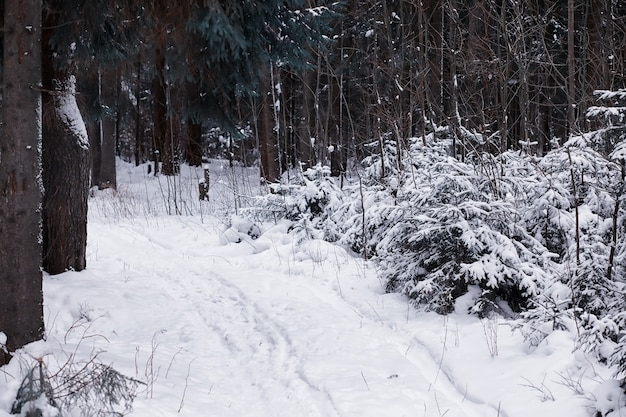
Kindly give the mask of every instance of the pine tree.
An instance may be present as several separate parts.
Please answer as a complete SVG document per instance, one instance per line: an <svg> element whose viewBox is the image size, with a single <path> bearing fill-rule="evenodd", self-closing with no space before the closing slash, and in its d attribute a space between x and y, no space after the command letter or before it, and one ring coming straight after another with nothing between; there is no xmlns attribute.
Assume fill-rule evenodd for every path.
<svg viewBox="0 0 626 417"><path fill-rule="evenodd" d="M190 1L180 5L168 1L154 2L146 6L148 24L144 38L153 40L146 53L152 57L154 67L153 98L156 145L167 173L175 173L168 168L175 166L170 160L178 157L180 145L175 141L171 143L172 134L166 130L174 124L172 114L181 117L190 128L190 132L197 132L197 124L205 126L217 125L238 136L238 110L243 102L268 91L270 74L271 64L286 68L295 68L306 64L309 44L321 38L317 27L325 8L318 11L305 8L300 0L286 0L234 2L222 0L211 2ZM274 101L267 103L273 107Z"/></svg>

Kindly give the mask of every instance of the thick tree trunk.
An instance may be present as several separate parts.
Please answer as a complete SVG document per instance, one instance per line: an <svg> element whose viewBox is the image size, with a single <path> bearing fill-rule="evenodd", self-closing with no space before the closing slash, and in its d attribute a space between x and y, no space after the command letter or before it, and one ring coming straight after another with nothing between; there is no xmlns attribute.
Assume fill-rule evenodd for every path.
<svg viewBox="0 0 626 417"><path fill-rule="evenodd" d="M0 331L7 336L6 347L10 353L42 337L44 331L41 262L41 212L42 192L40 179L41 171L41 156L39 151L41 142L41 106L39 86L41 82L41 54L40 50L41 28L41 2L36 0L15 0L4 3L4 51L3 102L2 106L3 118L0 134L0 234L2 241L0 248L0 293L2 297L0 304ZM11 358L0 348L0 367Z"/></svg>
<svg viewBox="0 0 626 417"><path fill-rule="evenodd" d="M53 53L48 42L50 31L44 30L42 50L43 87L46 92L43 96L43 181L45 190L43 209L43 265L45 270L51 274L56 274L69 270L83 270L86 266L87 204L89 181L89 144L85 126L75 99L75 77L67 72L55 70L53 63ZM54 15L47 15L43 27L52 28L56 27Z"/></svg>
<svg viewBox="0 0 626 417"><path fill-rule="evenodd" d="M201 121L190 115L184 120L185 132L183 151L183 158L190 166L201 166L203 156L202 135L203 127ZM194 107L200 104L197 101L200 94L197 83L189 82L185 84L186 104L187 108L193 111ZM179 104L180 108L185 107L181 101Z"/></svg>

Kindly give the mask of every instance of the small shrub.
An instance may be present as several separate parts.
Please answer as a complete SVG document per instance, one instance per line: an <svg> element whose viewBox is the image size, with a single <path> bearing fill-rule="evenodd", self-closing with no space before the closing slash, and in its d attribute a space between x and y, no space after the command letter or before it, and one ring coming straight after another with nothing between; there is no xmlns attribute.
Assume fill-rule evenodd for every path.
<svg viewBox="0 0 626 417"><path fill-rule="evenodd" d="M71 414L75 410L79 410L82 415L95 417L116 416L122 416L130 412L139 381L124 376L110 366L97 362L95 358L87 362L68 362L54 374L50 373L41 360L28 372L21 385L12 408L12 414L20 414L29 417L44 417L61 416L62 410Z"/></svg>
<svg viewBox="0 0 626 417"><path fill-rule="evenodd" d="M44 366L40 360L37 365L30 370L23 380L21 384L11 410L11 414L18 414L28 417L43 417L60 416L60 411L55 400L55 394Z"/></svg>

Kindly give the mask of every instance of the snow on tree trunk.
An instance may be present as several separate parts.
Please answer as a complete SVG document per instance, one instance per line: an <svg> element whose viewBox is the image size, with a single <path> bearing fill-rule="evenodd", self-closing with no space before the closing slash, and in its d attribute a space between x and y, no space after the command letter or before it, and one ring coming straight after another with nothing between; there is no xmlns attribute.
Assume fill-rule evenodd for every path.
<svg viewBox="0 0 626 417"><path fill-rule="evenodd" d="M89 183L89 143L86 128L76 102L75 78L70 72L56 69L53 62L53 52L50 48L48 40L51 31L44 29L43 44L43 58L42 63L44 92L43 97L43 180L45 189L43 211L43 268L51 274L57 274L69 270L83 270L86 265L87 210L87 202ZM44 27L55 27L54 22L45 21Z"/></svg>

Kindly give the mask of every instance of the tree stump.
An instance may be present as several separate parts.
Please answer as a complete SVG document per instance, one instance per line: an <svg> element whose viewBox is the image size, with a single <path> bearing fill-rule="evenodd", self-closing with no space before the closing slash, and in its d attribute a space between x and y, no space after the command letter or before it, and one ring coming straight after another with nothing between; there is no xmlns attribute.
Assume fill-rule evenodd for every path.
<svg viewBox="0 0 626 417"><path fill-rule="evenodd" d="M209 200L209 171L208 167L204 167L204 178L199 181L199 199L202 200Z"/></svg>

